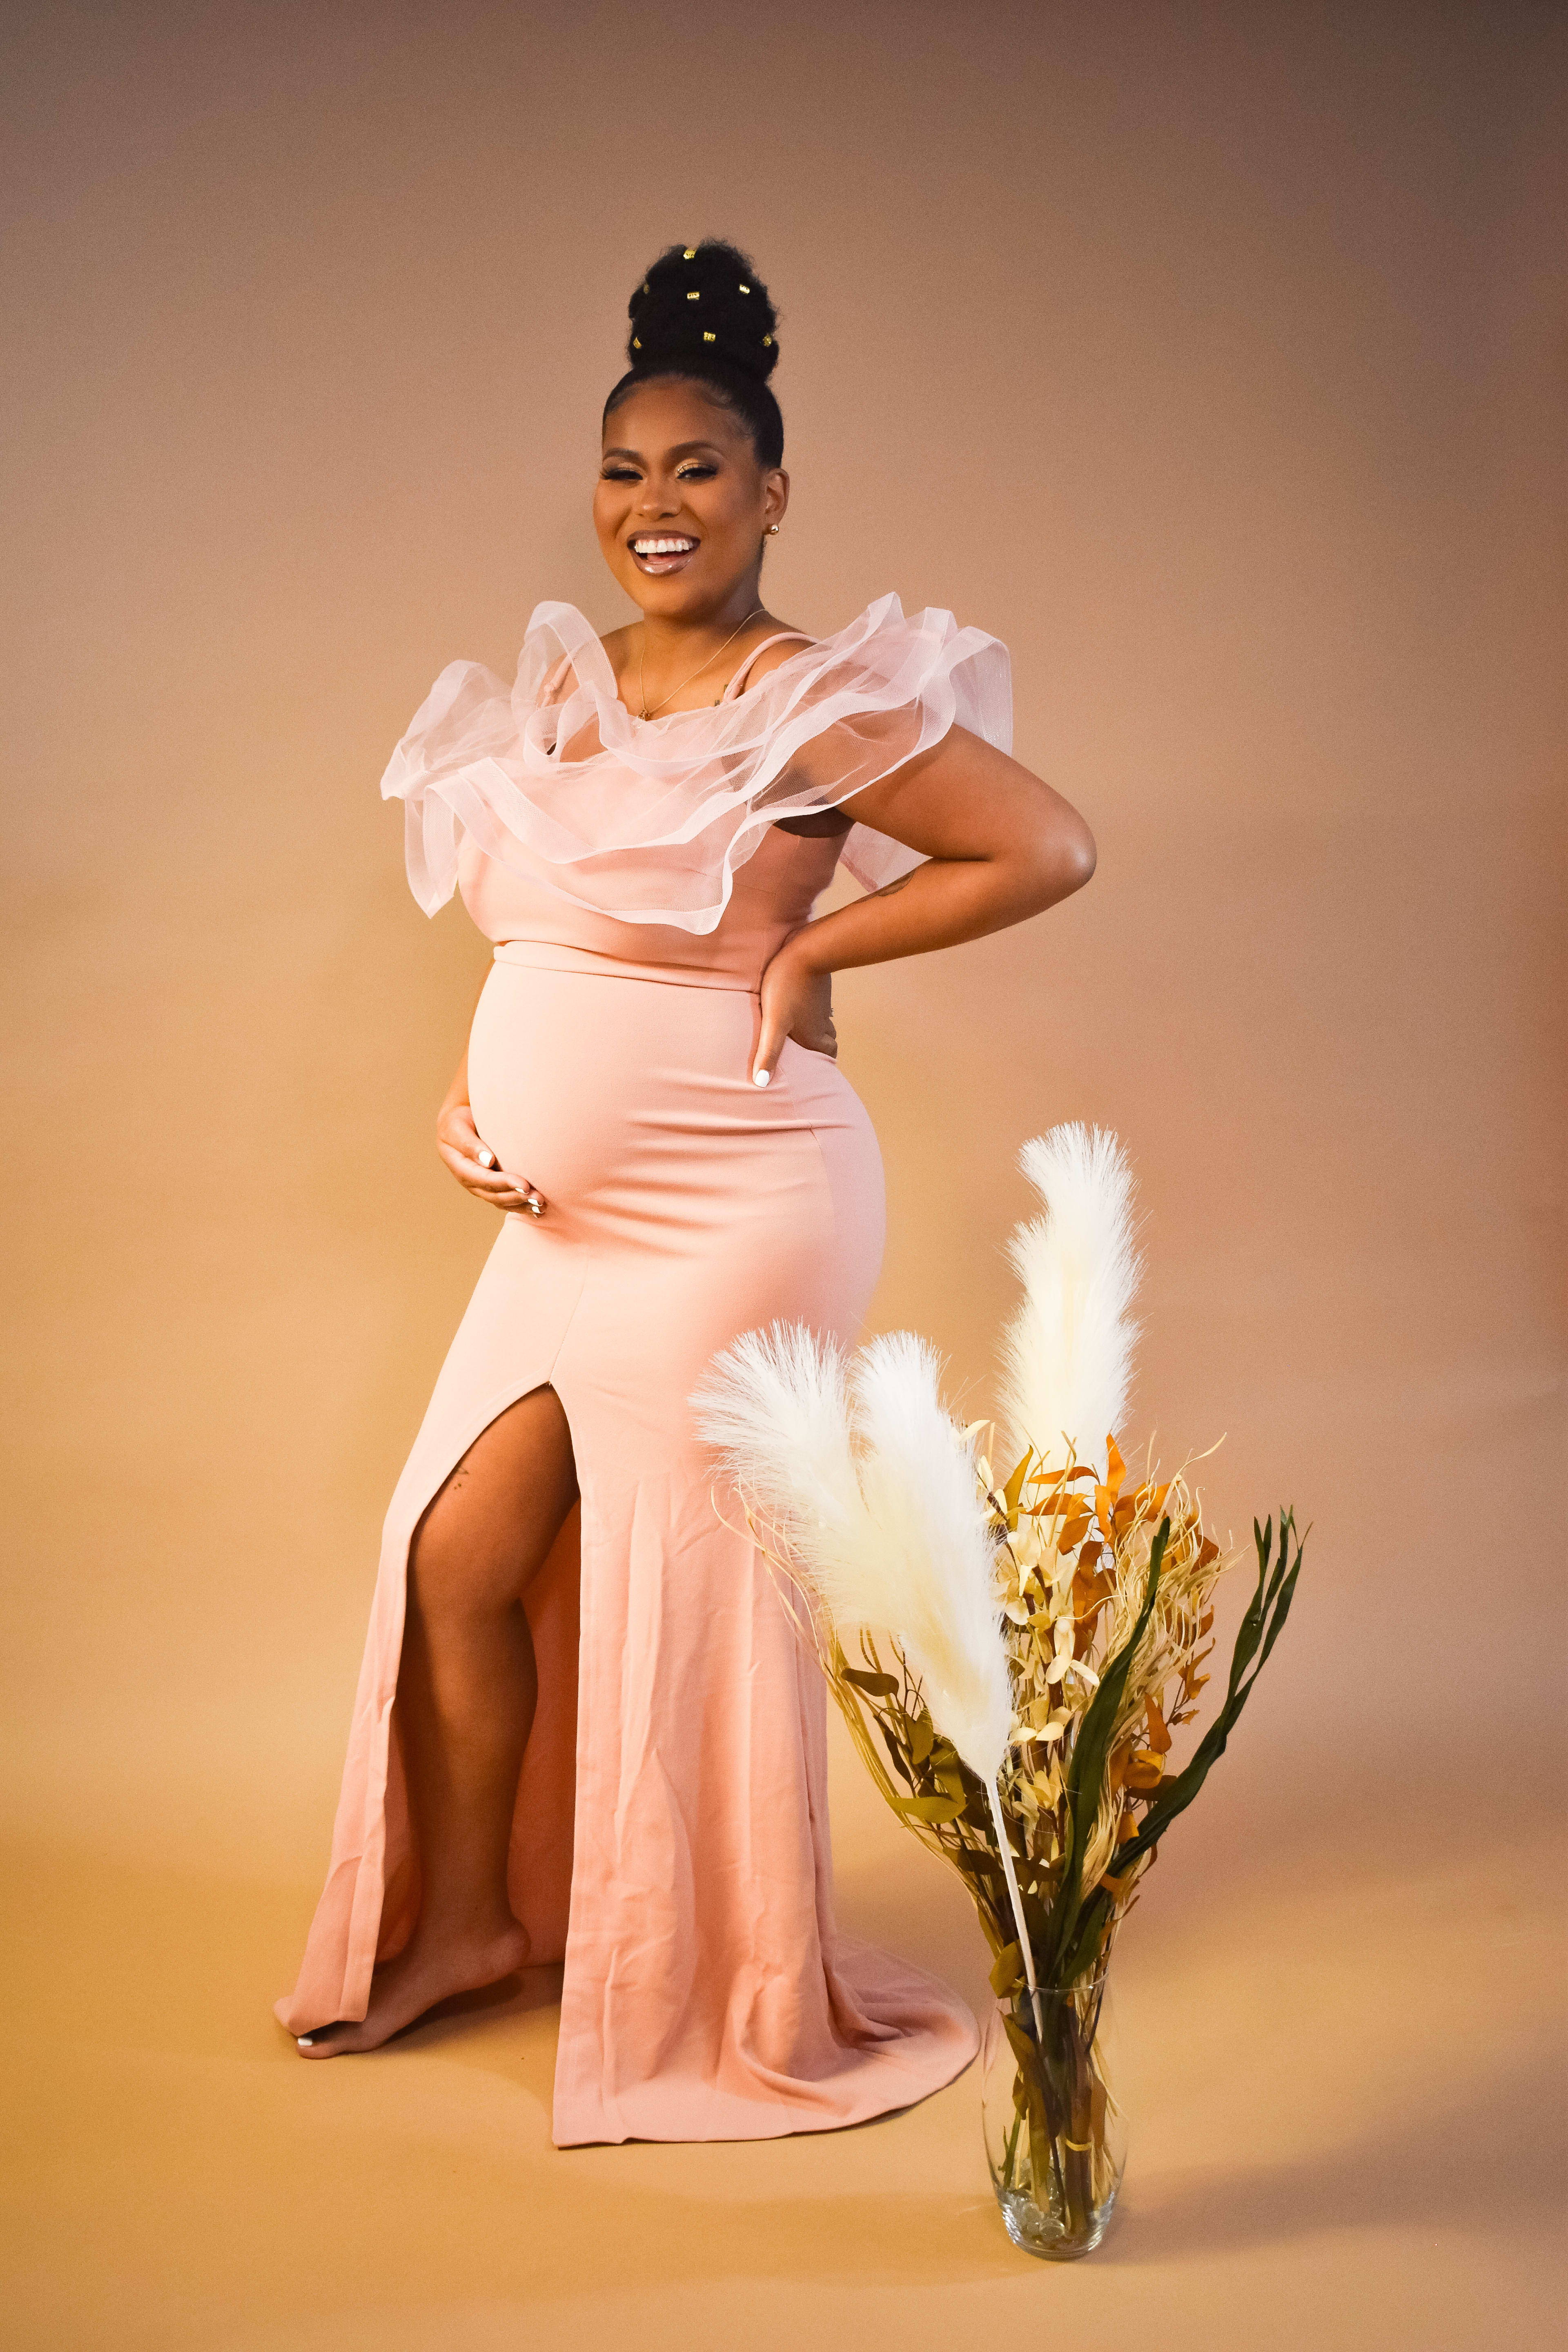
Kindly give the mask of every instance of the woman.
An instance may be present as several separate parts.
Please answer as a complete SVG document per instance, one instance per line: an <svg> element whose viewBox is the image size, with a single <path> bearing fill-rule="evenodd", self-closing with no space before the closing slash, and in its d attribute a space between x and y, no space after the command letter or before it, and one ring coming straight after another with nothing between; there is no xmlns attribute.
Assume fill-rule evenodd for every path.
<svg viewBox="0 0 1568 2352"><path fill-rule="evenodd" d="M762 603L762 554L787 511L773 308L745 257L709 241L662 255L631 300L630 367L607 399L594 516L605 562L643 616L601 641L572 606L536 609L513 691L473 664L447 669L395 756L383 790L405 801L411 884L432 913L457 887L496 950L468 1045L437 1121L438 1149L457 1180L505 1219L391 1507L328 1877L296 1991L278 2011L310 2059L376 2048L441 1999L565 1957L553 2126L557 2142L766 2137L860 2121L937 2089L973 2053L967 2008L925 1973L838 1936L832 1922L822 1689L752 1548L719 1517L686 1401L713 1353L741 1331L785 1317L852 1339L879 1270L883 1213L880 1158L863 1108L834 1065L831 972L970 940L1036 914L1089 878L1094 845L1073 809L1011 760L1005 649L936 611L907 620L890 596L821 642L777 619ZM872 894L820 919L811 910L842 856Z"/></svg>

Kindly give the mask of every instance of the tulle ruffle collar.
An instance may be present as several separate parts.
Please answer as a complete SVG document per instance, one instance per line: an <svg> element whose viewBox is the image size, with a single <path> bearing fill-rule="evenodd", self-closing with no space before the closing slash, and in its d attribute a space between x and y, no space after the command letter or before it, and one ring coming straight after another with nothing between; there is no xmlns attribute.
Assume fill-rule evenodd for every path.
<svg viewBox="0 0 1568 2352"><path fill-rule="evenodd" d="M387 765L382 793L405 802L408 876L416 898L432 914L452 896L460 827L489 855L580 907L621 919L708 933L721 921L735 873L774 822L834 807L931 746L956 722L1005 751L1012 738L1008 655L1000 641L935 607L910 615L888 594L837 634L797 648L760 681L717 706L640 719L619 698L608 654L585 616L569 603L543 602L532 613L512 686L479 664L455 661L443 670ZM867 887L877 887L919 862L919 855L859 824L846 838L844 860Z"/></svg>

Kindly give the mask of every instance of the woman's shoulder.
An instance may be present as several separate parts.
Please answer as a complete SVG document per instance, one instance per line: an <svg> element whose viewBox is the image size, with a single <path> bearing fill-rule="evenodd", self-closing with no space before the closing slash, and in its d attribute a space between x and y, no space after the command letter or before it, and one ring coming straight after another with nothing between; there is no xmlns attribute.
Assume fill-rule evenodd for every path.
<svg viewBox="0 0 1568 2352"><path fill-rule="evenodd" d="M817 641L811 633L782 619L772 619L762 637L762 648L745 664L745 683L748 688L755 687L785 663L811 650Z"/></svg>

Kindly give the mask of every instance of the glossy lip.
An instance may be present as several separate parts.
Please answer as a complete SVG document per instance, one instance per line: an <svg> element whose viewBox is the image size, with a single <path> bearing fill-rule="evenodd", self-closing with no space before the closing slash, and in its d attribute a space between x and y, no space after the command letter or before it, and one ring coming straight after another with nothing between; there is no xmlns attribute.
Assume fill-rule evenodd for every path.
<svg viewBox="0 0 1568 2352"><path fill-rule="evenodd" d="M690 532L673 530L650 530L644 529L632 533L626 543L634 562L646 575L655 577L669 576L684 569L700 551L701 541ZM679 539L688 541L687 545L681 551L646 556L638 552L637 543L640 540L657 540Z"/></svg>

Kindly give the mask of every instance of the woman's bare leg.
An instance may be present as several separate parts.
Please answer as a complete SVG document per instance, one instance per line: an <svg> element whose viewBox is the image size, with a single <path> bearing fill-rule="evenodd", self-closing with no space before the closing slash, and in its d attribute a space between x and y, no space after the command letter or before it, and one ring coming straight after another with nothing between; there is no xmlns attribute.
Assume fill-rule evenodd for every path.
<svg viewBox="0 0 1568 2352"><path fill-rule="evenodd" d="M408 1946L375 1970L365 2020L320 2028L299 2045L308 2058L373 2050L442 1999L496 1981L524 1964L529 1939L509 1906L507 1860L520 1770L537 1699L537 1671L521 1596L547 1556L577 1496L570 1433L558 1396L544 1387L521 1399L490 1423L458 1465L422 1518L409 1550L407 1612L395 1703L422 1877L420 1913Z"/></svg>

